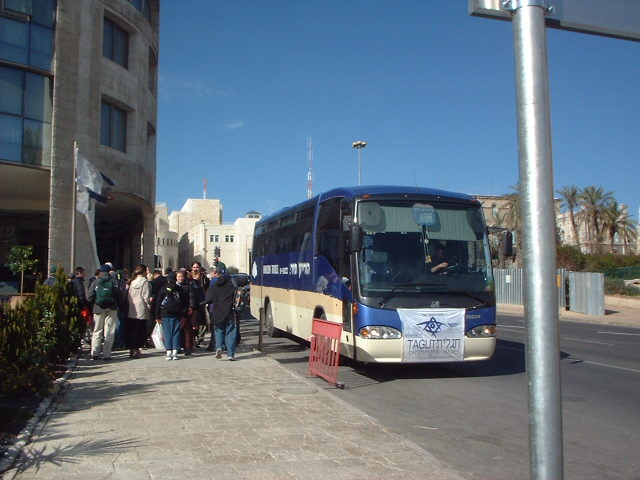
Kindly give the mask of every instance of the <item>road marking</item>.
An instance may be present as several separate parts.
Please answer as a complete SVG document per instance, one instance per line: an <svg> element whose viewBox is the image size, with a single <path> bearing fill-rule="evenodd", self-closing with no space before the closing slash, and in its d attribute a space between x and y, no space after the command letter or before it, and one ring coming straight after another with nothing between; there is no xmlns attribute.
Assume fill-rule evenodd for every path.
<svg viewBox="0 0 640 480"><path fill-rule="evenodd" d="M510 325L504 325L498 324L497 328L501 329L504 328L509 328L522 329L526 328L524 326Z"/></svg>
<svg viewBox="0 0 640 480"><path fill-rule="evenodd" d="M581 362L584 363L588 363L588 364L600 366L627 371L635 373L640 373L640 370L623 367L615 366L607 364L596 362L594 362L585 360Z"/></svg>
<svg viewBox="0 0 640 480"><path fill-rule="evenodd" d="M563 340L570 340L588 343L600 344L601 345L614 346L615 344L608 343L595 341L581 339L565 337L560 339Z"/></svg>
<svg viewBox="0 0 640 480"><path fill-rule="evenodd" d="M615 332L610 332L600 331L595 333L600 334L619 335L636 336L640 336L640 333L635 333Z"/></svg>

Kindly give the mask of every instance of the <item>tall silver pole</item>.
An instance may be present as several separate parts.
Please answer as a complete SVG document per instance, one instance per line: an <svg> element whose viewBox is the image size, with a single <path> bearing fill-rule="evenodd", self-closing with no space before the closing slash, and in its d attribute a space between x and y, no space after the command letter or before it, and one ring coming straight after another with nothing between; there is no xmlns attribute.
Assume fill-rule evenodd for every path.
<svg viewBox="0 0 640 480"><path fill-rule="evenodd" d="M76 182L77 174L78 143L74 141L73 164L72 193L71 220L71 237L70 268L69 273L74 275L75 261L75 252L76 230L76 212L77 190Z"/></svg>
<svg viewBox="0 0 640 480"><path fill-rule="evenodd" d="M361 152L362 148L360 146L358 149L357 147L358 157L358 186L362 185L361 184Z"/></svg>
<svg viewBox="0 0 640 480"><path fill-rule="evenodd" d="M559 356L558 305L556 283L556 257L549 94L547 61L544 0L512 0L516 83L522 231L524 262L524 290L526 337L526 354L529 406L531 475L533 479L563 479L562 415L561 408Z"/></svg>

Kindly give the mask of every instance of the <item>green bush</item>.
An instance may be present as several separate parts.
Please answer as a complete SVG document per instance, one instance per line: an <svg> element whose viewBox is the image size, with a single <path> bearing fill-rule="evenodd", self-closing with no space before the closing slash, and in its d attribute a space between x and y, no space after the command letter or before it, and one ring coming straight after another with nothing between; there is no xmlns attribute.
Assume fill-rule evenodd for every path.
<svg viewBox="0 0 640 480"><path fill-rule="evenodd" d="M78 349L84 325L79 313L78 303L71 286L62 269L58 268L55 286L49 287L37 284L35 295L26 299L22 304L13 309L0 312L0 394L17 395L28 393L46 394L53 380L52 369L58 364L65 361Z"/></svg>
<svg viewBox="0 0 640 480"><path fill-rule="evenodd" d="M586 261L585 256L580 250L580 249L574 246L558 245L557 250L557 267L573 271L581 271L584 269Z"/></svg>
<svg viewBox="0 0 640 480"><path fill-rule="evenodd" d="M605 290L605 294L625 295L630 296L640 296L640 291L637 287L625 285L624 280L617 278L611 278L605 277L605 282L604 286Z"/></svg>

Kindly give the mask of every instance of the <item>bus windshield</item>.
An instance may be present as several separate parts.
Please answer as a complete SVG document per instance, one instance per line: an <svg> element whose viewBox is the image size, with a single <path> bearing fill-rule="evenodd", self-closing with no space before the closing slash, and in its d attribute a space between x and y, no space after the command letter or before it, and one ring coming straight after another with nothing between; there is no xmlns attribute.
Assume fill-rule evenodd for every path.
<svg viewBox="0 0 640 480"><path fill-rule="evenodd" d="M451 307L479 307L493 304L489 248L481 207L470 203L446 203L433 201L379 200L364 200L358 201L356 219L363 232L362 248L356 255L358 294L363 304L380 308Z"/></svg>

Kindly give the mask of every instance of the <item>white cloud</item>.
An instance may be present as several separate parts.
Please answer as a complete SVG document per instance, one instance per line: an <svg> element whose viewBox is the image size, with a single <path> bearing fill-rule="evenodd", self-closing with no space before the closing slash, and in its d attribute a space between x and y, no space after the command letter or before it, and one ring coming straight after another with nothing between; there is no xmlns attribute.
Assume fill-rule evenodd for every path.
<svg viewBox="0 0 640 480"><path fill-rule="evenodd" d="M238 129L244 127L244 122L241 120L234 120L225 125L225 128L232 130Z"/></svg>
<svg viewBox="0 0 640 480"><path fill-rule="evenodd" d="M159 75L159 95L162 101L186 100L199 100L217 95L223 95L215 90L212 85L196 79L192 79L170 75Z"/></svg>

